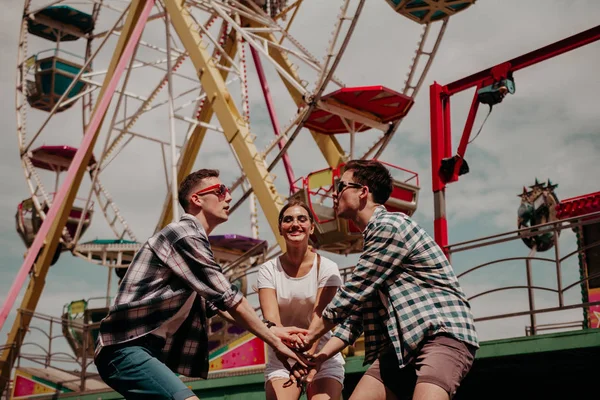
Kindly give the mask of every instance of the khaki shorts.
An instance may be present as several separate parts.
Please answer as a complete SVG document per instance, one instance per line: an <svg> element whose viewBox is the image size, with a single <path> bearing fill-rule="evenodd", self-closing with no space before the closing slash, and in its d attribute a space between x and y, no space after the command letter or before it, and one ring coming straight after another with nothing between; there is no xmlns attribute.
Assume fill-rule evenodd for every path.
<svg viewBox="0 0 600 400"><path fill-rule="evenodd" d="M461 382L468 372L473 364L476 348L470 345L446 335L436 335L426 340L419 353L413 361L403 368L399 367L396 354L393 348L387 349L371 367L364 373L379 380L400 399L411 399L416 384L423 382L434 384L444 389L449 394L450 398L454 396Z"/></svg>

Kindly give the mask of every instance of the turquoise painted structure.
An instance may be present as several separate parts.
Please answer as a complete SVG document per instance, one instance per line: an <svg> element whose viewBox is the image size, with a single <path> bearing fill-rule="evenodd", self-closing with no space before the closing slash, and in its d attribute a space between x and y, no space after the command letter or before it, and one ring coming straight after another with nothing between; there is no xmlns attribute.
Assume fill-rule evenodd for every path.
<svg viewBox="0 0 600 400"><path fill-rule="evenodd" d="M27 99L30 105L37 109L45 111L51 111L54 106L65 92L82 69L82 65L68 60L62 56L73 58L80 58L78 56L61 50L52 49L38 53L27 61L33 68L35 80L27 82ZM87 85L83 81L77 81L66 95L65 100L71 99L84 91ZM63 111L71 107L76 102L71 102L67 104L61 104L56 111ZM55 53L47 57L42 56L49 52Z"/></svg>

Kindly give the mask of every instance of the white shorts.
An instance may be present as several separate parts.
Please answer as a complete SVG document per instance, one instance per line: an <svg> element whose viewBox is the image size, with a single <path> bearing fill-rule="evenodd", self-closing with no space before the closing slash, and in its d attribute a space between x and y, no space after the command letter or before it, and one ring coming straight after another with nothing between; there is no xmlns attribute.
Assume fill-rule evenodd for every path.
<svg viewBox="0 0 600 400"><path fill-rule="evenodd" d="M342 355L338 353L335 356L323 363L320 370L317 373L314 380L329 378L334 379L340 383L343 389L344 377L344 366L345 362ZM268 362L265 369L265 382L276 379L289 379L289 372L283 365L274 355L272 351L268 351Z"/></svg>

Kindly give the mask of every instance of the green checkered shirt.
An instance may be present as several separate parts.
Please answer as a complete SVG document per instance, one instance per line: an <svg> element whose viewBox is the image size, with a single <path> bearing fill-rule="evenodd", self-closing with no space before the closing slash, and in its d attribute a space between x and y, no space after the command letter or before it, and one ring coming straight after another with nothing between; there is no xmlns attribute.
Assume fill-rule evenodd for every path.
<svg viewBox="0 0 600 400"><path fill-rule="evenodd" d="M442 251L429 234L405 214L387 212L384 207L377 207L364 232L364 250L351 277L339 291L323 313L324 318L339 325L333 335L351 345L364 330L366 350L364 364L373 363L382 350L391 343L394 347L401 367L411 362L425 338L440 333L444 333L478 348L478 340L470 307L450 264Z"/></svg>

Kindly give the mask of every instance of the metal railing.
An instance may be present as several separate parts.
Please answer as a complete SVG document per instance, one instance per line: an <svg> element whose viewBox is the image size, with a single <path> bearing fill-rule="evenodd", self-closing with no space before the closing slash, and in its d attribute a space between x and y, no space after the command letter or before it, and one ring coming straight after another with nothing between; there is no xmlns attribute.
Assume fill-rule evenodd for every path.
<svg viewBox="0 0 600 400"><path fill-rule="evenodd" d="M31 366L40 366L44 368L52 368L73 375L74 369L77 369L78 377L71 380L56 382L60 386L75 386L82 391L86 389L86 380L99 375L92 373L87 370L94 361L87 355L88 341L90 330L98 328L99 323L87 324L65 318L59 318L40 313L20 309L16 311L21 314L21 320L26 318L32 321L20 346L16 344L0 346L1 352L12 346L19 349L15 354L15 360L8 360L15 368L19 368L24 364ZM66 324L81 331L83 339L81 357L76 356L71 352L62 351L61 347L69 347L67 342L62 345L56 341L66 339L63 334L63 326ZM0 398L10 398L12 391L12 380L5 387L4 393L0 393ZM58 366L66 363L67 367Z"/></svg>
<svg viewBox="0 0 600 400"><path fill-rule="evenodd" d="M532 227L453 244L447 247L450 257L460 252L492 246L513 241L520 241L524 238L547 234L552 234L554 243L553 250L553 256L545 257L536 256L535 246L527 256L506 257L483 262L465 271L458 275L459 280L479 270L492 268L500 264L523 262L525 277L525 285L515 285L501 286L479 292L468 297L469 301L495 293L512 290L526 290L528 297L528 306L519 311L504 313L496 313L475 318L475 322L480 322L524 316L529 316L530 324L525 331L527 335L534 335L540 331L574 328L580 328L586 326L586 321L552 323L537 325L536 316L543 313L553 313L566 310L583 309L600 304L600 301L565 304L565 293L574 288L580 287L588 281L595 278L600 277L600 273L585 276L565 286L563 279L563 270L567 262L591 248L600 247L600 241L581 246L561 257L560 233L565 230L572 229L579 229L584 226L600 223L600 212L590 214L548 223ZM534 261L548 264L553 267L556 286L540 286L533 283L532 265ZM534 291L544 291L554 293L556 297L556 307L535 308ZM496 269L494 277L497 278L503 274ZM579 268L579 261L576 257L575 265ZM574 267L573 263L569 263L569 267Z"/></svg>
<svg viewBox="0 0 600 400"><path fill-rule="evenodd" d="M464 277L483 269L489 269L505 263L523 262L526 283L522 285L513 285L501 286L475 293L468 297L469 302L494 293L512 290L527 290L527 306L520 311L488 314L475 318L475 323L480 322L525 316L529 316L529 325L524 327L526 336L534 335L543 331L548 331L581 329L587 326L587 321L556 322L538 325L536 315L544 313L554 313L567 310L588 308L600 304L599 301L565 304L565 293L584 284L589 280L600 277L600 273L588 275L565 286L562 273L566 263L575 257L577 266L569 262L569 268L575 267L580 268L577 256L591 248L600 247L600 241L583 246L562 256L559 238L561 231L572 229L579 229L584 226L600 223L600 212L590 214L531 227L453 244L447 247L451 258L458 253L487 247L513 241L520 241L524 238L551 233L554 239L553 256L549 257L536 256L536 252L533 248L527 256L506 257L487 261L476 265L457 275L459 279L464 281ZM556 287L536 285L533 281L532 265L534 261L554 265L554 272L556 279ZM536 308L534 291L544 291L556 294L556 307ZM342 281L346 282L351 276L354 266L340 269ZM498 272L494 271L494 278L498 278Z"/></svg>

